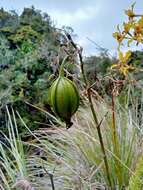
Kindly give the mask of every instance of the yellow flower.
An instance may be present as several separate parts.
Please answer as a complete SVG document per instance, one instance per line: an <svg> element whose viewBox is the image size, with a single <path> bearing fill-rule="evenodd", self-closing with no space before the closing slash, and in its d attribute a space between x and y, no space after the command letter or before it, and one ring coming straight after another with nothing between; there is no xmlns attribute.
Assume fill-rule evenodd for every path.
<svg viewBox="0 0 143 190"><path fill-rule="evenodd" d="M141 24L137 24L134 26L134 30L135 34L141 34L142 30L142 25Z"/></svg>
<svg viewBox="0 0 143 190"><path fill-rule="evenodd" d="M127 75L129 71L134 69L135 68L129 65L124 65L126 66L121 66L119 70L121 74L123 74L124 76L128 76Z"/></svg>
<svg viewBox="0 0 143 190"><path fill-rule="evenodd" d="M118 62L112 65L111 68L117 70L125 76L127 75L129 71L136 70L137 72L137 68L133 67L134 66L129 65L129 61L131 57L131 51L127 51L125 54L122 52L121 51L121 45L125 45L124 44L123 42L127 43L128 48L132 42L136 42L136 46L137 45L140 43L142 43L143 45L143 15L135 14L134 9L135 4L134 2L128 10L125 10L125 13L128 17L128 21L123 23L122 28L120 29L118 24L117 28L117 32L113 33L113 37L118 41Z"/></svg>
<svg viewBox="0 0 143 190"><path fill-rule="evenodd" d="M122 74L125 76L127 76L128 72L135 69L135 68L129 65L122 65L119 63L115 64L114 63L111 67L111 69L113 69L117 70Z"/></svg>
<svg viewBox="0 0 143 190"><path fill-rule="evenodd" d="M111 69L119 69L120 68L120 64L118 62L117 64L113 64L111 67Z"/></svg>
<svg viewBox="0 0 143 190"><path fill-rule="evenodd" d="M113 32L113 37L119 42L117 43L121 43L123 40L125 36L126 35L124 35L119 32L115 32L114 34Z"/></svg>
<svg viewBox="0 0 143 190"><path fill-rule="evenodd" d="M126 23L123 23L124 31L126 33L128 33L130 30L132 26L132 23L130 22Z"/></svg>
<svg viewBox="0 0 143 190"><path fill-rule="evenodd" d="M125 14L129 17L129 19L134 17L135 15L133 11L134 10L129 9L127 10L125 10Z"/></svg>
<svg viewBox="0 0 143 190"><path fill-rule="evenodd" d="M119 59L118 63L112 65L111 68L112 69L120 70L118 71L125 76L127 75L129 71L133 69L133 67L129 65L127 65L127 61L128 61L131 55L131 51L127 51L125 54L125 55L120 51L119 52L119 56L118 54L119 58Z"/></svg>
<svg viewBox="0 0 143 190"><path fill-rule="evenodd" d="M134 10L133 12L135 4L134 2L131 6L131 8L127 10L125 10L125 14L129 17L129 20L133 20L133 18L135 15Z"/></svg>
<svg viewBox="0 0 143 190"><path fill-rule="evenodd" d="M134 37L134 41L135 39L138 43L137 42L137 46L139 42L140 43L143 43L143 38L141 34L135 34Z"/></svg>
<svg viewBox="0 0 143 190"><path fill-rule="evenodd" d="M136 24L135 24L133 28L134 28L134 40L136 40L139 44L139 42L143 42L143 25L141 24L143 24L141 21L139 22ZM142 19L142 21L143 21L143 20Z"/></svg>
<svg viewBox="0 0 143 190"><path fill-rule="evenodd" d="M131 55L131 51L127 51L125 54L125 56L120 50L119 52L119 56L118 54L119 58L119 59L122 64L126 64L126 63L129 59Z"/></svg>
<svg viewBox="0 0 143 190"><path fill-rule="evenodd" d="M142 28L143 28L143 15L138 21L138 25Z"/></svg>

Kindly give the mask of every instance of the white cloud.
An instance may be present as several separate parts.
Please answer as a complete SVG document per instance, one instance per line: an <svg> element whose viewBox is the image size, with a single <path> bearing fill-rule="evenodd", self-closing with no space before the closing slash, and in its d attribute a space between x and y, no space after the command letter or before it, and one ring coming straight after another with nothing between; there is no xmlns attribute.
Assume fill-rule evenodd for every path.
<svg viewBox="0 0 143 190"><path fill-rule="evenodd" d="M88 7L76 9L74 12L64 11L58 9L48 10L49 14L51 15L52 19L55 23L56 24L59 26L67 25L68 26L74 26L78 24L78 25L82 23L80 22L84 22L89 20L93 18L97 13L98 15L99 9L96 5L95 7L88 6Z"/></svg>
<svg viewBox="0 0 143 190"><path fill-rule="evenodd" d="M101 8L102 8L100 3L96 3L96 4L84 7L80 6L82 7L75 9L75 11L64 10L56 9L52 9L47 11L51 17L51 18L56 26L60 28L60 27L65 26L69 26L73 28L76 35L77 33L78 37L75 40L78 44L84 48L84 54L89 54L90 46L92 45L87 38L87 37L92 36L92 39L95 34L94 30L93 29L93 24L88 24L92 22L92 20L96 20L96 19L100 13ZM99 33L95 35L100 38L100 37ZM93 47L93 52L95 52L94 50L97 48Z"/></svg>

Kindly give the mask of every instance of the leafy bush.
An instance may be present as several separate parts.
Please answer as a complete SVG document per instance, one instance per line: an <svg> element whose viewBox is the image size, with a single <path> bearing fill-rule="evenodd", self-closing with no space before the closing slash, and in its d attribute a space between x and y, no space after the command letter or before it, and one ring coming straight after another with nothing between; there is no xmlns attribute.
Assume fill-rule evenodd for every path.
<svg viewBox="0 0 143 190"><path fill-rule="evenodd" d="M50 18L46 13L42 13L38 10L35 10L33 6L32 8L25 8L20 16L15 13L14 11L8 12L3 9L0 9L1 24L0 35L0 87L1 91L0 100L1 111L0 118L1 131L7 131L7 129L2 127L2 123L5 123L5 106L7 105L10 107L12 105L19 110L21 115L27 118L27 122L33 123L32 128L34 129L40 126L34 122L44 123L48 122L47 118L43 115L40 114L33 108L24 103L24 102L28 101L32 104L38 105L46 109L49 109L48 102L48 88L51 82L48 78L55 72L54 67L57 63L53 64L51 63L55 62L60 44L60 40L62 34L55 29L51 22ZM12 19L14 19L15 25L12 20ZM18 130L23 131L21 128Z"/></svg>

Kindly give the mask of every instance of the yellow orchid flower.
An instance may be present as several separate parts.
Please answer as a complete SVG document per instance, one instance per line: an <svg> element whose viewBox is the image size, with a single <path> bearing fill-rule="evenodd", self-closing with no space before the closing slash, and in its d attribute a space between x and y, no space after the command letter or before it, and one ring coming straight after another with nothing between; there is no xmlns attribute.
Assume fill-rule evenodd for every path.
<svg viewBox="0 0 143 190"><path fill-rule="evenodd" d="M127 51L124 55L123 52L119 51L118 57L119 55L119 59L118 63L112 65L111 68L112 69L120 70L118 71L125 76L127 75L129 71L134 69L135 68L129 65L127 65L127 61L128 61L131 55L131 51Z"/></svg>
<svg viewBox="0 0 143 190"><path fill-rule="evenodd" d="M114 64L109 68L114 69L119 69L120 67L121 66L117 63L118 64Z"/></svg>
<svg viewBox="0 0 143 190"><path fill-rule="evenodd" d="M133 67L129 65L124 65L126 66L121 66L119 70L121 74L124 74L122 75L127 76L128 72L135 69L133 68L135 67Z"/></svg>
<svg viewBox="0 0 143 190"><path fill-rule="evenodd" d="M125 76L129 73L128 72L133 70L137 72L142 72L143 70L137 69L138 68L131 66L133 65L129 65L129 61L131 57L132 52L130 51L125 52L127 53L123 53L121 50L121 45L123 45L127 44L128 48L129 47L131 43L135 42L137 46L140 42L141 43L143 44L143 14L136 14L134 11L134 7L135 3L134 2L128 10L125 10L125 13L128 17L128 21L123 23L122 27L117 26L117 32L113 33L113 37L117 40L118 44L117 51L118 49L118 62L112 65L111 68L112 69L117 70Z"/></svg>
<svg viewBox="0 0 143 190"><path fill-rule="evenodd" d="M125 54L125 55L120 51L119 50L119 54L118 54L120 62L123 64L127 64L126 63L129 59L131 55L131 51L127 51Z"/></svg>
<svg viewBox="0 0 143 190"><path fill-rule="evenodd" d="M129 9L127 10L125 10L125 14L129 17L129 20L133 18L135 15L133 11L134 10Z"/></svg>
<svg viewBox="0 0 143 190"><path fill-rule="evenodd" d="M127 10L125 10L125 14L129 17L129 20L132 20L135 15L134 10L135 3L134 2L131 6L131 8Z"/></svg>
<svg viewBox="0 0 143 190"><path fill-rule="evenodd" d="M143 15L138 21L138 25L143 29Z"/></svg>
<svg viewBox="0 0 143 190"><path fill-rule="evenodd" d="M123 23L124 31L122 32L127 33L130 31L130 30L132 26L132 23L131 22L125 23L126 22Z"/></svg>
<svg viewBox="0 0 143 190"><path fill-rule="evenodd" d="M115 32L114 34L113 32L113 37L119 42L117 43L121 43L123 40L125 36L126 35L124 35L119 32Z"/></svg>

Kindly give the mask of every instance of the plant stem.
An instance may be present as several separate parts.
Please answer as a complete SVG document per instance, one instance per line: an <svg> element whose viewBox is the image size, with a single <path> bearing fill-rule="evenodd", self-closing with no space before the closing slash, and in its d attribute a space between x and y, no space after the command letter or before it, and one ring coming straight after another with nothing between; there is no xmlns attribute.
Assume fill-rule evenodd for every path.
<svg viewBox="0 0 143 190"><path fill-rule="evenodd" d="M82 76L83 74L83 79L85 83L85 84L87 87L88 101L89 99L90 108L93 116L94 122L95 122L98 135L100 143L101 148L103 155L104 162L106 170L106 173L108 181L110 187L112 188L112 185L110 176L108 162L106 153L103 140L101 129L99 124L95 109L94 108L94 107L91 94L91 90L88 84L88 82L84 71L84 67L82 66L84 66L81 53L78 54L79 56L81 66Z"/></svg>
<svg viewBox="0 0 143 190"><path fill-rule="evenodd" d="M66 61L69 56L66 56L63 60L60 66L59 74L60 76L64 76L64 67L66 63Z"/></svg>
<svg viewBox="0 0 143 190"><path fill-rule="evenodd" d="M52 190L55 190L54 182L53 178L53 174L49 173L50 180L51 182Z"/></svg>
<svg viewBox="0 0 143 190"><path fill-rule="evenodd" d="M116 127L115 112L115 96L113 91L112 94L112 134L113 150L115 155L120 159L119 143L117 131ZM122 185L122 177L121 173L122 174L121 170L121 168L122 170L121 165L118 160L115 160L116 173L117 175L119 185L120 189Z"/></svg>
<svg viewBox="0 0 143 190"><path fill-rule="evenodd" d="M110 188L113 189L112 186L109 170L108 162L106 153L103 140L102 134L99 123L97 118L96 111L95 111L92 99L90 85L89 86L88 82L84 69L84 64L82 56L82 52L80 50L76 45L69 34L66 33L66 35L71 44L75 49L77 51L80 62L81 71L85 85L87 90L88 98L90 106L90 107L93 117L96 127L100 143L101 148L103 155L104 162L106 171L107 178Z"/></svg>
<svg viewBox="0 0 143 190"><path fill-rule="evenodd" d="M44 170L49 177L50 179L52 190L55 190L55 187L53 177L53 173L48 172L46 169L46 168L43 167Z"/></svg>

